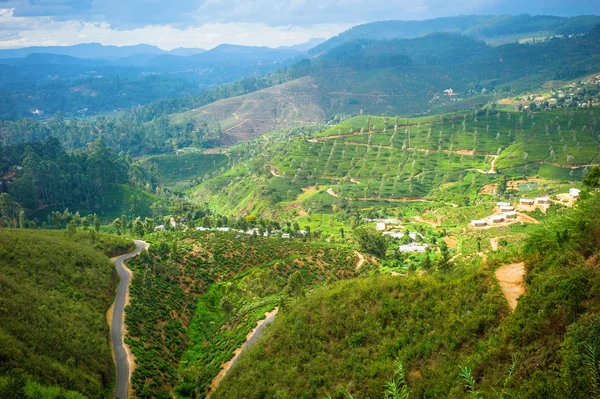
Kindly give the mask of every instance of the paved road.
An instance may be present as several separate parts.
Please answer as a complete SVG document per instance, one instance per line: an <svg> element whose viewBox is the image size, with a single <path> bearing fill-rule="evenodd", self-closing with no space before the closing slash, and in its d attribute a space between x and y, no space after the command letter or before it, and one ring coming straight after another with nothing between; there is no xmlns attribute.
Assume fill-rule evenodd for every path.
<svg viewBox="0 0 600 399"><path fill-rule="evenodd" d="M132 252L118 257L113 260L120 279L115 300L112 320L111 333L111 341L115 358L117 375L116 382L115 395L120 399L127 399L130 374L129 371L129 364L126 350L124 346L123 335L124 308L130 281L130 275L128 269L126 269L123 262L127 259L134 257L147 247L147 243L143 241L135 240L136 249Z"/></svg>
<svg viewBox="0 0 600 399"><path fill-rule="evenodd" d="M239 354L235 356L233 360L229 369L230 370L236 365L239 360L241 354L257 341L259 337L263 334L265 328L275 320L276 312L275 312L263 320L262 324L257 327L252 335L243 345Z"/></svg>

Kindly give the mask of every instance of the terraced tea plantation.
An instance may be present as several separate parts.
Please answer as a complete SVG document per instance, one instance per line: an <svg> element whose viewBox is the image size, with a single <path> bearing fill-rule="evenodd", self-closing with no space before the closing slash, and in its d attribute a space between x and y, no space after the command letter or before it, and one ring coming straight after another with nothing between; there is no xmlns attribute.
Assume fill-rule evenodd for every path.
<svg viewBox="0 0 600 399"><path fill-rule="evenodd" d="M486 184L498 182L502 176L511 179L537 176L560 181L576 181L589 170L590 166L598 163L599 137L600 132L594 110L578 110L535 112L486 111L452 114L423 118L402 118L363 116L352 118L314 135L278 141L276 136L233 147L230 154L234 168L194 189L202 200L212 200L216 209L238 213L246 211L264 211L270 203L290 203L301 197L308 187L325 186L320 202L342 198L349 200L394 202L427 199L441 187L446 194L475 194Z"/></svg>
<svg viewBox="0 0 600 399"><path fill-rule="evenodd" d="M128 329L127 340L136 359L136 366L131 383L138 398L168 398L174 387L181 396L191 396L206 392L211 381L218 373L223 363L233 356L233 351L244 342L246 335L266 311L285 302L284 294L293 273L299 273L303 290L328 282L355 277L358 258L352 248L319 242L312 243L231 233L189 231L185 233L158 233L145 238L152 242L149 252L141 255L130 263L134 274L131 289L132 302L127 311L126 322ZM226 306L223 297L228 297ZM366 264L360 270L367 270ZM266 281L268 286L261 288Z"/></svg>

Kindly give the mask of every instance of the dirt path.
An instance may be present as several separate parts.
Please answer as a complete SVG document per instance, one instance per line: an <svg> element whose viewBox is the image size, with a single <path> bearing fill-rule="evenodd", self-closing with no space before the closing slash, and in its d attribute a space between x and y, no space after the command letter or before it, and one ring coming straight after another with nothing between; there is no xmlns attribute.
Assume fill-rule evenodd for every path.
<svg viewBox="0 0 600 399"><path fill-rule="evenodd" d="M492 160L490 166L490 170L487 171L487 174L496 174L495 165L495 163L498 157L498 155L495 155Z"/></svg>
<svg viewBox="0 0 600 399"><path fill-rule="evenodd" d="M491 249L494 251L498 250L499 246L499 240L505 236L498 236L500 237L496 237L490 238L490 241Z"/></svg>
<svg viewBox="0 0 600 399"><path fill-rule="evenodd" d="M441 216L437 215L437 221L433 221L425 219L420 216L416 216L412 218L415 221L427 224L433 227L437 227L441 225Z"/></svg>
<svg viewBox="0 0 600 399"><path fill-rule="evenodd" d="M282 177L282 175L276 171L275 167L273 166L271 166L270 173L275 177Z"/></svg>
<svg viewBox="0 0 600 399"><path fill-rule="evenodd" d="M209 398L219 385L223 379L239 360L241 354L261 336L266 326L274 321L276 315L279 309L278 306L271 311L265 313L265 318L259 321L254 329L247 334L245 343L234 351L234 357L229 361L222 364L222 368L218 375L212 380L207 398Z"/></svg>
<svg viewBox="0 0 600 399"><path fill-rule="evenodd" d="M355 252L358 257L358 260L356 264L356 271L359 271L361 267L364 263L365 261L365 257L360 252L356 251Z"/></svg>
<svg viewBox="0 0 600 399"><path fill-rule="evenodd" d="M524 262L519 263L509 264L500 267L495 271L495 275L504 295L505 296L512 311L514 311L517 305L517 300L525 291L524 281L525 267Z"/></svg>

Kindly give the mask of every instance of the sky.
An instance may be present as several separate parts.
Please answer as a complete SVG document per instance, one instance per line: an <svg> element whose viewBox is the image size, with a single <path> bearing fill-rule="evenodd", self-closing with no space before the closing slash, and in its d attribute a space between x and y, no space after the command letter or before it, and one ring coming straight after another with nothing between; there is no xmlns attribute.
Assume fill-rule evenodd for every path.
<svg viewBox="0 0 600 399"><path fill-rule="evenodd" d="M69 45L94 42L110 45L130 45L146 43L168 50L179 47L211 48L223 43L276 47L303 43L313 38L329 38L355 25L372 21L396 19L404 20L473 14L541 14L567 16L600 13L600 0L363 0L0 0L0 48L13 48L33 46Z"/></svg>

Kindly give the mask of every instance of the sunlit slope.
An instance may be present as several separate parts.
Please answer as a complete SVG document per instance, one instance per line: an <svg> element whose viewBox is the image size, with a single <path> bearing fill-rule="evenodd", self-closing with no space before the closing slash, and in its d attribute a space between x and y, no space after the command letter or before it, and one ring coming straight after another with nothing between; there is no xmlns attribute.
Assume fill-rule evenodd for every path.
<svg viewBox="0 0 600 399"><path fill-rule="evenodd" d="M597 396L600 391L595 379L600 338L600 320L598 314L600 278L598 265L600 200L597 195L579 202L578 206L529 229L518 256L526 264L525 291L512 315L501 292L493 271L508 254L503 250L487 252L487 260L476 254L474 264L447 272L409 273L405 276L381 276L338 283L316 290L279 313L275 321L257 343L246 352L213 397L217 399L245 397L278 398L282 393L295 398L344 398L351 394L356 398L384 398L385 383L393 378L394 360L399 359L404 363L405 375L411 397L468 398L476 390L479 398L540 398L583 399ZM471 391L465 385L459 366L468 367L473 378Z"/></svg>
<svg viewBox="0 0 600 399"><path fill-rule="evenodd" d="M229 145L244 141L271 131L298 125L311 125L325 122L325 114L321 104L321 94L317 86L311 78L303 78L245 95L219 101L209 105L180 114L176 114L171 117L178 121L191 120L197 123L220 124L222 132L222 145Z"/></svg>
<svg viewBox="0 0 600 399"><path fill-rule="evenodd" d="M592 111L577 110L573 111L523 112L495 112L463 113L434 117L411 119L362 116L350 119L313 137L281 140L258 140L237 148L230 155L235 167L197 187L194 193L204 200L210 199L217 209L235 213L261 210L268 203L293 202L305 189L317 185L323 188L321 200L330 201L340 198L351 200L394 201L426 200L431 193L442 190L448 193L466 194L476 192L481 187L500 179L537 176L564 181L578 180L590 165L599 163L598 124Z"/></svg>

